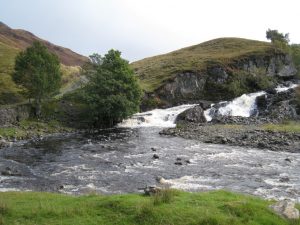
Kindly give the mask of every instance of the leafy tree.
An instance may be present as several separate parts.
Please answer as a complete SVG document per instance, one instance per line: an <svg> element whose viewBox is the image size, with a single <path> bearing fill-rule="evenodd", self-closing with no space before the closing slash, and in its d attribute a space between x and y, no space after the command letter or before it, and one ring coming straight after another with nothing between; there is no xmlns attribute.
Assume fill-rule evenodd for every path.
<svg viewBox="0 0 300 225"><path fill-rule="evenodd" d="M269 41L270 39L272 43L275 48L275 51L280 50L280 52L290 53L289 52L289 44L288 46L289 40L289 35L288 33L284 34L277 31L279 30L274 30L268 29L266 32L266 37Z"/></svg>
<svg viewBox="0 0 300 225"><path fill-rule="evenodd" d="M37 117L40 113L42 99L43 100L50 97L57 93L61 85L61 77L60 64L59 60L57 56L49 52L43 44L39 42L34 42L33 45L22 52L16 57L15 67L15 71L13 75L13 79L16 83L21 85L27 89L27 97L35 99L36 107L36 111Z"/></svg>
<svg viewBox="0 0 300 225"><path fill-rule="evenodd" d="M112 126L138 111L142 92L134 75L133 70L129 67L129 63L121 57L121 52L115 50L111 50L103 57L97 54L90 56L90 62L84 66L84 74L88 77L89 82L84 89L84 96L89 107L94 126L98 127L105 126Z"/></svg>
<svg viewBox="0 0 300 225"><path fill-rule="evenodd" d="M268 29L266 32L266 37L269 41L270 39L272 43L275 43L277 41L287 44L289 43L289 33L284 34L279 32L277 31L279 30L274 30Z"/></svg>

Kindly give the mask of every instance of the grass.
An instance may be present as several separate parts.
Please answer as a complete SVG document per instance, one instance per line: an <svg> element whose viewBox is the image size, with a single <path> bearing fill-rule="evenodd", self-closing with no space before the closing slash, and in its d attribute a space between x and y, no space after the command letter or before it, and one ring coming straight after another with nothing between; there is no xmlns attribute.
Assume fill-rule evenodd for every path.
<svg viewBox="0 0 300 225"><path fill-rule="evenodd" d="M185 48L166 54L148 58L132 63L132 67L140 79L140 83L144 90L148 92L152 92L164 84L168 80L173 78L178 73L186 71L200 72L205 71L208 66L216 64L219 65L227 65L238 59L241 59L253 56L264 56L272 52L272 47L270 43L238 38L220 38L189 47Z"/></svg>
<svg viewBox="0 0 300 225"><path fill-rule="evenodd" d="M267 124L262 126L263 129L271 131L291 132L296 133L300 133L300 122L298 121L289 121L279 124Z"/></svg>
<svg viewBox="0 0 300 225"><path fill-rule="evenodd" d="M21 139L33 137L35 136L61 132L71 131L71 128L68 128L63 126L58 122L54 120L49 121L45 122L32 119L28 119L30 120L25 120L20 122L18 126L4 127L0 127L0 136L1 136L7 139Z"/></svg>
<svg viewBox="0 0 300 225"><path fill-rule="evenodd" d="M229 225L227 224L236 225L289 225L287 224L299 225L300 221L290 221L282 218L274 214L268 207L272 202L249 196L231 193L224 191L218 191L202 193L188 193L176 191L171 201L154 204L154 196L150 197L136 194L116 195L106 196L92 195L75 197L57 194L28 192L26 193L14 192L0 193L0 224L5 225L32 225L36 224L41 225L47 224L56 225L107 225L114 224L131 225L148 224L154 225L158 224L165 225Z"/></svg>

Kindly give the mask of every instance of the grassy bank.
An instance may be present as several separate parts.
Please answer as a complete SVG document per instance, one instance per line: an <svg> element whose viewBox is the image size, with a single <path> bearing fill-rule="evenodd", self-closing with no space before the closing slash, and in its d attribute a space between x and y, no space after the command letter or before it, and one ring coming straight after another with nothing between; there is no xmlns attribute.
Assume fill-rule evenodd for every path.
<svg viewBox="0 0 300 225"><path fill-rule="evenodd" d="M45 122L46 121L40 121L32 119L31 120L27 120L21 121L18 125L14 126L4 127L0 127L0 136L8 140L16 139L19 140L26 139L43 135L48 134L66 132L71 132L72 130L71 128L65 127L60 123L59 122L54 120Z"/></svg>
<svg viewBox="0 0 300 225"><path fill-rule="evenodd" d="M300 224L300 221L288 221L274 214L268 207L271 202L249 196L231 193L223 191L200 193L186 193L172 190L162 195L151 197L136 194L103 196L93 195L76 197L57 194L43 193L0 193L0 224L12 225L17 224L27 225L32 224L62 225L66 224L78 225L101 224L105 225L114 224L134 225L135 224L159 224L163 225L174 224L204 225L209 224L223 225L248 224L254 225L287 224Z"/></svg>

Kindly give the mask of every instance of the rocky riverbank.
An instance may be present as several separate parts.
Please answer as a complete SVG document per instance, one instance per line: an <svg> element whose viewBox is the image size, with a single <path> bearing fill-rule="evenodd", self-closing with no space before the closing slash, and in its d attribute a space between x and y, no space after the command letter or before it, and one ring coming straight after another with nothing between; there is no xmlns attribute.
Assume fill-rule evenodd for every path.
<svg viewBox="0 0 300 225"><path fill-rule="evenodd" d="M247 147L251 147L276 151L300 152L300 121L299 88L293 89L298 85L286 83L286 85L265 91L242 96L229 102L223 102L215 104L210 108L204 106L200 104L179 114L176 121L178 127L170 129L166 129L160 132L161 135L168 135L179 136L184 138L195 139L205 143L224 144ZM244 116L235 116L240 114Z"/></svg>
<svg viewBox="0 0 300 225"><path fill-rule="evenodd" d="M268 129L267 125L255 125L213 124L206 124L206 125L195 123L187 123L179 125L175 128L165 129L159 133L162 135L166 135L179 136L185 138L198 140L205 143L222 144L238 146L249 147L278 151L296 152L300 152L300 132L289 132L272 130Z"/></svg>

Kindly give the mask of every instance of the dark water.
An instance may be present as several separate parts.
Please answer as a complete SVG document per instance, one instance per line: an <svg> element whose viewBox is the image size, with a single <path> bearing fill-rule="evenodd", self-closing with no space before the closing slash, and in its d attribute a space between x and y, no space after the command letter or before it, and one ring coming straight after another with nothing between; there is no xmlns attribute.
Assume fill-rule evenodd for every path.
<svg viewBox="0 0 300 225"><path fill-rule="evenodd" d="M94 135L80 134L50 136L38 142L17 143L10 148L0 149L0 172L9 170L11 174L16 176L0 175L0 191L19 190L50 191L56 191L73 194L79 194L94 191L106 194L136 192L148 185L157 185L156 177L164 177L166 183L172 187L190 191L196 191L220 189L225 189L258 195L267 198L291 198L299 201L300 191L300 154L280 152L275 152L227 146L207 144L175 137L165 137L158 134L159 128L139 128L137 129L119 129L107 130ZM157 154L160 159L153 159L153 154ZM183 165L176 165L175 162L181 162ZM150 148L156 148L155 152Z"/></svg>

